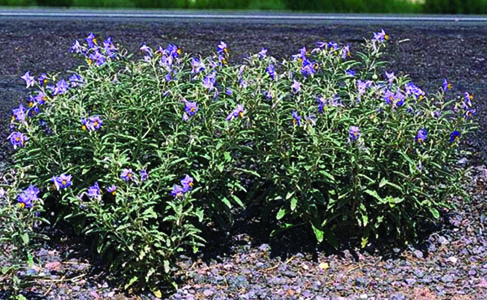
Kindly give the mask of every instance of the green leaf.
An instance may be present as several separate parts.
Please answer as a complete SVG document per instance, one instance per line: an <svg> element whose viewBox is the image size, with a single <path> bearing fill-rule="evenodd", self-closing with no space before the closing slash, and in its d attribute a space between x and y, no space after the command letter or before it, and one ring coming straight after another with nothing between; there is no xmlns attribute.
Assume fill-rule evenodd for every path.
<svg viewBox="0 0 487 300"><path fill-rule="evenodd" d="M229 200L225 197L223 197L222 200L223 203L230 209L233 207Z"/></svg>
<svg viewBox="0 0 487 300"><path fill-rule="evenodd" d="M329 173L323 170L320 170L319 173L332 180L333 181L335 181L334 176Z"/></svg>
<svg viewBox="0 0 487 300"><path fill-rule="evenodd" d="M244 203L240 200L240 198L235 195L232 195L232 196L235 201L241 208L245 208L245 207Z"/></svg>
<svg viewBox="0 0 487 300"><path fill-rule="evenodd" d="M291 212L292 211L294 211L297 205L298 199L296 197L292 197L290 203Z"/></svg>
<svg viewBox="0 0 487 300"><path fill-rule="evenodd" d="M135 276L131 278L129 282L125 285L125 289L127 289L137 281L138 281L138 277L136 276Z"/></svg>
<svg viewBox="0 0 487 300"><path fill-rule="evenodd" d="M437 209L433 207L429 207L429 209L435 219L437 219L441 216L440 215Z"/></svg>
<svg viewBox="0 0 487 300"><path fill-rule="evenodd" d="M312 228L319 244L320 243L323 241L324 237L324 231L314 226L314 224L310 224L312 225Z"/></svg>
<svg viewBox="0 0 487 300"><path fill-rule="evenodd" d="M379 200L379 203L384 204L388 203L388 201L380 197L376 191L370 190L366 189L368 190L363 191L366 193L372 196L378 200Z"/></svg>
<svg viewBox="0 0 487 300"><path fill-rule="evenodd" d="M281 207L276 216L276 219L279 220L283 218L286 214L286 209L283 207Z"/></svg>
<svg viewBox="0 0 487 300"><path fill-rule="evenodd" d="M23 241L24 245L28 245L29 243L29 237L28 233L25 233L21 235L21 237Z"/></svg>

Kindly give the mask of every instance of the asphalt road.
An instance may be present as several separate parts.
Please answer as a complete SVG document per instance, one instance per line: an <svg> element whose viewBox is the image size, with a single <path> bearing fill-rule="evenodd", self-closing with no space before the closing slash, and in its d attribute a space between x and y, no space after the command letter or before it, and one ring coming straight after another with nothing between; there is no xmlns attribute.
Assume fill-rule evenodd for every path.
<svg viewBox="0 0 487 300"><path fill-rule="evenodd" d="M487 16L453 15L395 15L373 14L335 14L313 13L278 12L221 11L163 10L140 10L120 9L116 10L94 9L0 9L0 19L41 19L46 20L75 19L129 21L170 21L222 22L272 23L311 24L347 23L376 24L392 24L413 25L419 22L434 25L456 24L461 25L487 25Z"/></svg>

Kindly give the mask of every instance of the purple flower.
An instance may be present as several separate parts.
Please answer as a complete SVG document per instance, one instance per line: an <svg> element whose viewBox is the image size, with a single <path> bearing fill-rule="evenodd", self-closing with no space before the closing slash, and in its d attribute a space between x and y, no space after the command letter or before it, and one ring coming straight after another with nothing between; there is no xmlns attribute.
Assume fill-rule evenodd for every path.
<svg viewBox="0 0 487 300"><path fill-rule="evenodd" d="M262 58L266 57L267 53L268 50L266 48L262 48L262 50L258 53L259 59L264 59Z"/></svg>
<svg viewBox="0 0 487 300"><path fill-rule="evenodd" d="M342 59L346 59L346 58L351 56L350 51L349 45L345 46L342 49Z"/></svg>
<svg viewBox="0 0 487 300"><path fill-rule="evenodd" d="M18 121L24 121L26 116L25 113L25 109L21 103L18 108L12 110L13 116L14 119Z"/></svg>
<svg viewBox="0 0 487 300"><path fill-rule="evenodd" d="M141 181L144 181L148 179L148 174L146 170L144 169L143 168L140 172Z"/></svg>
<svg viewBox="0 0 487 300"><path fill-rule="evenodd" d="M467 92L465 92L464 95L464 101L462 105L462 107L466 110L473 105L472 104L473 95L472 95Z"/></svg>
<svg viewBox="0 0 487 300"><path fill-rule="evenodd" d="M471 118L476 114L476 110L474 109L466 109L465 113L464 115L466 119L470 119Z"/></svg>
<svg viewBox="0 0 487 300"><path fill-rule="evenodd" d="M355 76L355 71L352 69L348 69L346 72L347 75L351 76Z"/></svg>
<svg viewBox="0 0 487 300"><path fill-rule="evenodd" d="M326 107L327 101L322 96L318 96L317 99L318 104L318 108L319 112L323 113L324 111L325 105Z"/></svg>
<svg viewBox="0 0 487 300"><path fill-rule="evenodd" d="M81 76L77 74L73 74L73 75L69 77L69 82L71 86L71 87L75 87L81 85L83 82L83 80Z"/></svg>
<svg viewBox="0 0 487 300"><path fill-rule="evenodd" d="M88 58L88 63L90 66L93 62L97 65L95 66L101 66L105 64L106 63L106 59L105 56L98 51L94 51L96 52L90 54Z"/></svg>
<svg viewBox="0 0 487 300"><path fill-rule="evenodd" d="M26 88L28 88L34 86L35 82L35 81L34 77L30 76L29 72L27 72L22 76L21 77L26 83Z"/></svg>
<svg viewBox="0 0 487 300"><path fill-rule="evenodd" d="M395 95L394 96L395 101L396 101L394 105L399 107L404 105L405 95L404 95L398 90L397 90Z"/></svg>
<svg viewBox="0 0 487 300"><path fill-rule="evenodd" d="M20 194L18 197L19 205L21 208L31 208L32 206L32 200L29 198L24 194Z"/></svg>
<svg viewBox="0 0 487 300"><path fill-rule="evenodd" d="M328 42L327 46L329 50L333 51L337 51L339 48L338 44L336 42L330 41L332 42Z"/></svg>
<svg viewBox="0 0 487 300"><path fill-rule="evenodd" d="M196 102L191 102L186 100L182 100L185 102L185 109L186 113L190 116L194 116L198 111L198 107Z"/></svg>
<svg viewBox="0 0 487 300"><path fill-rule="evenodd" d="M308 52L306 48L304 47L299 50L299 54L298 56L302 58L300 59L305 59Z"/></svg>
<svg viewBox="0 0 487 300"><path fill-rule="evenodd" d="M216 72L212 72L212 73L206 76L203 80L203 86L209 90L210 90L214 89L214 85L216 81Z"/></svg>
<svg viewBox="0 0 487 300"><path fill-rule="evenodd" d="M458 140L461 134L456 130L452 132L450 136L450 143L452 143Z"/></svg>
<svg viewBox="0 0 487 300"><path fill-rule="evenodd" d="M450 82L449 84L446 78L444 78L443 83L443 91L445 92L451 89L452 88L452 84Z"/></svg>
<svg viewBox="0 0 487 300"><path fill-rule="evenodd" d="M37 201L38 197L39 189L37 189L34 185L30 185L29 187L20 194L19 193L18 199L19 205L23 208L31 208L32 206L32 201Z"/></svg>
<svg viewBox="0 0 487 300"><path fill-rule="evenodd" d="M301 118L297 112L296 111L292 111L292 115L293 119L292 121L294 125L301 126L301 121L300 123Z"/></svg>
<svg viewBox="0 0 487 300"><path fill-rule="evenodd" d="M386 103L386 104L390 105L393 102L394 98L394 92L393 94L390 90L386 90L384 95L384 99Z"/></svg>
<svg viewBox="0 0 487 300"><path fill-rule="evenodd" d="M81 53L83 52L83 48L80 44L78 40L76 40L73 44L71 48L70 49L71 52L74 53Z"/></svg>
<svg viewBox="0 0 487 300"><path fill-rule="evenodd" d="M82 119L81 121L83 125L82 126L82 130L95 131L100 129L103 123L99 116L93 116L86 119Z"/></svg>
<svg viewBox="0 0 487 300"><path fill-rule="evenodd" d="M193 185L194 185L193 180L193 178L188 175L184 175L186 176L181 180L181 184L183 188L183 192L185 193L192 189Z"/></svg>
<svg viewBox="0 0 487 300"><path fill-rule="evenodd" d="M358 80L356 82L359 96L363 95L365 93L366 89L370 87L371 86L373 82L369 80L366 81Z"/></svg>
<svg viewBox="0 0 487 300"><path fill-rule="evenodd" d="M205 69L205 67L203 63L197 58L192 58L191 63L192 70L191 73L196 74L200 72Z"/></svg>
<svg viewBox="0 0 487 300"><path fill-rule="evenodd" d="M134 180L133 173L132 169L123 169L120 177L125 181L128 182L128 181L132 181Z"/></svg>
<svg viewBox="0 0 487 300"><path fill-rule="evenodd" d="M9 137L12 144L14 148L21 147L23 147L26 142L28 139L28 137L22 133L20 132L13 132Z"/></svg>
<svg viewBox="0 0 487 300"><path fill-rule="evenodd" d="M230 121L234 119L235 118L243 118L245 113L243 105L239 104L238 104L236 109L235 109L226 117L226 121Z"/></svg>
<svg viewBox="0 0 487 300"><path fill-rule="evenodd" d="M276 78L275 77L275 69L273 64L270 64L266 69L267 72L272 79Z"/></svg>
<svg viewBox="0 0 487 300"><path fill-rule="evenodd" d="M115 46L112 41L111 37L108 37L103 43L103 48L105 52L108 56L112 58L116 56L116 52L117 50Z"/></svg>
<svg viewBox="0 0 487 300"><path fill-rule="evenodd" d="M359 128L360 127L355 126L351 126L349 130L349 134L350 138L352 141L356 141L360 136L361 134Z"/></svg>
<svg viewBox="0 0 487 300"><path fill-rule="evenodd" d="M185 113L187 112L183 113L182 119L185 123L186 122L189 120L189 117L187 113Z"/></svg>
<svg viewBox="0 0 487 300"><path fill-rule="evenodd" d="M4 198L7 193L6 192L3 188L0 188L0 198Z"/></svg>
<svg viewBox="0 0 487 300"><path fill-rule="evenodd" d="M316 124L316 117L313 115L309 116L307 116L306 115L305 120L313 126Z"/></svg>
<svg viewBox="0 0 487 300"><path fill-rule="evenodd" d="M56 86L53 93L55 95L62 94L66 92L69 88L68 84L67 83L64 79L61 79L56 85Z"/></svg>
<svg viewBox="0 0 487 300"><path fill-rule="evenodd" d="M309 60L305 58L304 60L303 58L301 72L305 78L306 77L313 75L314 71L313 65Z"/></svg>
<svg viewBox="0 0 487 300"><path fill-rule="evenodd" d="M394 72L388 73L386 70L385 75L385 76L388 82L391 83L393 82L396 77L395 78Z"/></svg>
<svg viewBox="0 0 487 300"><path fill-rule="evenodd" d="M44 73L42 73L39 77L38 79L39 81L40 86L42 87L47 83L48 79L47 75Z"/></svg>
<svg viewBox="0 0 487 300"><path fill-rule="evenodd" d="M174 185L172 192L171 190L171 195L174 197L182 197L184 193L183 188L179 185Z"/></svg>
<svg viewBox="0 0 487 300"><path fill-rule="evenodd" d="M232 92L231 88L226 88L226 90L225 91L228 96L232 96Z"/></svg>
<svg viewBox="0 0 487 300"><path fill-rule="evenodd" d="M110 185L112 186L106 187L107 192L112 194L114 197L116 194L117 187L114 185Z"/></svg>
<svg viewBox="0 0 487 300"><path fill-rule="evenodd" d="M152 56L152 49L146 45L145 44L141 46L140 49L143 53L144 51L146 55L150 57Z"/></svg>
<svg viewBox="0 0 487 300"><path fill-rule="evenodd" d="M407 95L412 95L417 99L421 99L423 98L425 94L424 91L423 91L411 82L407 84L405 89Z"/></svg>
<svg viewBox="0 0 487 300"><path fill-rule="evenodd" d="M39 91L39 92L34 98L36 102L40 104L44 104L47 99L47 95L42 91Z"/></svg>
<svg viewBox="0 0 487 300"><path fill-rule="evenodd" d="M427 136L427 130L424 128L423 128L419 130L415 138L415 141L420 144L424 142L426 140Z"/></svg>
<svg viewBox="0 0 487 300"><path fill-rule="evenodd" d="M297 94L301 89L301 83L295 80L293 80L293 85L292 83L291 88L294 94Z"/></svg>
<svg viewBox="0 0 487 300"><path fill-rule="evenodd" d="M57 190L71 186L72 182L72 175L61 174L61 175L57 177L55 175L52 179L53 182Z"/></svg>
<svg viewBox="0 0 487 300"><path fill-rule="evenodd" d="M389 37L385 32L383 29L380 32L374 33L373 41L377 41L384 42L384 41L389 39Z"/></svg>
<svg viewBox="0 0 487 300"><path fill-rule="evenodd" d="M87 43L89 48L94 48L96 46L97 42L95 35L93 33L89 33L89 34L85 40Z"/></svg>
<svg viewBox="0 0 487 300"><path fill-rule="evenodd" d="M94 182L96 183L92 186L88 188L88 192L87 194L90 199L98 198L101 194L101 191L99 187L98 182Z"/></svg>
<svg viewBox="0 0 487 300"><path fill-rule="evenodd" d="M228 52L227 44L225 42L221 41L217 48L217 53L220 54L227 54Z"/></svg>

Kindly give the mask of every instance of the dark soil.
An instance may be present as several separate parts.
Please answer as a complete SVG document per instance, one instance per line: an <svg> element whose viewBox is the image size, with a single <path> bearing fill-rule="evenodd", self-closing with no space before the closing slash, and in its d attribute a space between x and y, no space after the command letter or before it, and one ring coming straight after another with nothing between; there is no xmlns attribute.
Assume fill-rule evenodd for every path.
<svg viewBox="0 0 487 300"><path fill-rule="evenodd" d="M180 274L180 290L169 296L173 299L487 299L487 247L485 187L487 180L484 164L485 160L487 117L487 26L466 26L454 25L439 27L426 24L387 25L392 40L386 57L390 62L389 70L409 74L414 82L428 92L435 92L445 77L454 83L454 92L460 93L468 91L474 94L479 131L468 140L476 155L476 160L467 162L473 167L467 188L472 197L471 203L458 198L452 199L458 210L444 213L442 226L426 238L424 244L406 249L393 249L385 254L372 247L365 252L356 250L353 246L337 253L324 247L316 248L312 233L303 228L285 234L273 240L266 238L272 224L262 221L249 222L248 218L239 218L226 239L224 234L215 234L205 251L195 258L183 257L181 263L184 272ZM90 32L110 37L131 51L137 51L142 42L154 46L174 43L193 54L208 54L213 52L220 40L225 40L231 49L234 62L240 62L248 53L256 53L263 47L268 48L271 55L287 59L302 46L313 47L317 41L325 40L351 44L352 48L382 28L374 25L344 24L300 25L176 22L116 22L0 20L0 107L2 140L7 136L10 109L28 96L20 76L29 70L34 75L43 72L61 72L75 68L79 62L67 51L75 39L82 39ZM32 299L36 296L48 299L99 299L152 298L149 294L130 297L122 294L108 283L107 274L83 253L83 241L67 240L59 236L35 255L39 262L30 272L47 277L28 291ZM0 164L7 159L5 151L0 151Z"/></svg>

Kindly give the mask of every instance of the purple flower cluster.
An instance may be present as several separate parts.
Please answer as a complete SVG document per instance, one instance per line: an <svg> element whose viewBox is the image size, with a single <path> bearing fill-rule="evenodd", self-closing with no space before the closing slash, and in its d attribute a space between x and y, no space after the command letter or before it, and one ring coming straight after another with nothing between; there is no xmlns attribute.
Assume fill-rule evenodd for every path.
<svg viewBox="0 0 487 300"><path fill-rule="evenodd" d="M14 148L14 149L18 147L23 147L27 141L28 139L28 137L24 134L20 132L14 131L9 137L10 141Z"/></svg>
<svg viewBox="0 0 487 300"><path fill-rule="evenodd" d="M38 197L39 189L32 185L31 184L28 188L18 195L18 199L19 205L22 208L31 208L32 206L32 202L38 200Z"/></svg>
<svg viewBox="0 0 487 300"><path fill-rule="evenodd" d="M174 197L181 197L186 193L192 189L194 185L193 180L193 178L188 175L184 175L186 176L180 181L181 185L175 185L173 186L173 190L171 191L171 195Z"/></svg>
<svg viewBox="0 0 487 300"><path fill-rule="evenodd" d="M112 40L109 36L100 46L97 40L95 35L93 33L89 33L89 34L85 39L86 44L84 45L80 44L80 42L76 40L70 49L74 53L85 55L87 64L90 65L103 66L106 62L108 58L114 58L117 56L118 50L112 41Z"/></svg>
<svg viewBox="0 0 487 300"><path fill-rule="evenodd" d="M82 130L84 131L88 130L89 131L96 131L100 129L103 124L103 123L102 119L98 116L92 116L87 119L83 119L81 120L82 126Z"/></svg>

